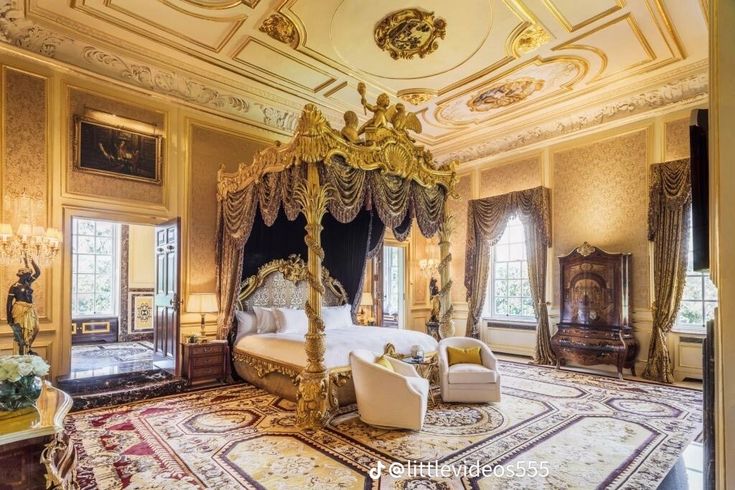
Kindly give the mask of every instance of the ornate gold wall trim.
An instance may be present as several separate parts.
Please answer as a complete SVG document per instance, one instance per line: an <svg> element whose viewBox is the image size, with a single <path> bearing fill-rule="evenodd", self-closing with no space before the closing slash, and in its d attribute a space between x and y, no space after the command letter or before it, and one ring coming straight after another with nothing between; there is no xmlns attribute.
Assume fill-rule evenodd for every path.
<svg viewBox="0 0 735 490"><path fill-rule="evenodd" d="M172 142L170 124L171 118L170 107L148 103L143 99L132 97L129 91L119 90L111 90L96 84L79 83L62 77L61 84L62 107L61 112L62 118L59 128L61 135L60 147L62 159L61 172L61 197L65 200L78 200L92 203L102 208L107 208L119 205L125 205L138 210L145 210L156 215L169 216L174 205L171 201L171 189L174 175L173 168L172 149L175 142ZM79 92L106 99L111 100L159 114L163 120L161 131L163 136L162 149L163 154L162 163L162 197L160 203L150 202L124 198L112 198L88 193L74 192L69 187L69 179L73 176L74 141L66 136L73 134L74 114L72 114L71 99L73 90Z"/></svg>
<svg viewBox="0 0 735 490"><path fill-rule="evenodd" d="M46 112L44 117L45 157L46 178L44 188L45 192L43 226L48 227L53 223L53 207L52 209L54 155L51 134L51 119L49 115L52 109L51 86L51 77L42 70L36 70L29 67L11 66L0 59L0 198L0 219L3 218L5 198L7 193L11 186L7 185L5 172L6 162L6 145L5 130L8 129L6 120L7 72L12 71L38 79L43 81L45 89L45 100ZM55 283L53 269L56 263L41 272L45 275L44 294L44 309L43 314L39 315L39 320L41 332L49 332L54 330L53 324L54 318L53 305L54 283ZM4 269L7 276L12 278L15 272L9 267ZM0 317L5 318L4 310Z"/></svg>

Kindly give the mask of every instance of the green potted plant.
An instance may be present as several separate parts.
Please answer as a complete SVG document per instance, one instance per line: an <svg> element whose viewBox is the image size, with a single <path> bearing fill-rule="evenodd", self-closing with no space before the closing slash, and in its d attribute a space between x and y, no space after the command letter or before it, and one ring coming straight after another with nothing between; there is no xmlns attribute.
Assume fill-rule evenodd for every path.
<svg viewBox="0 0 735 490"><path fill-rule="evenodd" d="M42 382L41 377L47 375L49 371L49 365L40 357L33 355L14 355L12 356L0 356L0 411L8 411L33 406L41 394Z"/></svg>

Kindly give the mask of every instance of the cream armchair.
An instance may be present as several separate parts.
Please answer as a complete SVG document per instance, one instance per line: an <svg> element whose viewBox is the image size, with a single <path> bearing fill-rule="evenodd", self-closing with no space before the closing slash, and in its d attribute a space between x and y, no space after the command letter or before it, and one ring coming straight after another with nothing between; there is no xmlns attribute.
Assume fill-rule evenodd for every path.
<svg viewBox="0 0 735 490"><path fill-rule="evenodd" d="M483 342L474 338L462 337L448 337L440 341L438 346L441 393L444 402L495 402L500 401L500 375L497 369L497 359L488 346ZM449 367L447 351L448 346L459 348L481 347L482 365L474 364L455 364Z"/></svg>
<svg viewBox="0 0 735 490"><path fill-rule="evenodd" d="M413 366L396 359L386 357L394 368L394 372L375 364L376 354L366 350L355 350L350 353L350 361L359 415L362 421L370 425L418 430L422 428L428 404L429 382L418 374Z"/></svg>

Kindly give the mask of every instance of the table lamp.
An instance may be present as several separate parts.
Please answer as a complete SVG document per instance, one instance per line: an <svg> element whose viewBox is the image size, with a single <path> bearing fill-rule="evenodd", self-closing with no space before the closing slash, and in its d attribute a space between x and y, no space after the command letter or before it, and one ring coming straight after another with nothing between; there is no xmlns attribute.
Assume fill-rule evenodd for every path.
<svg viewBox="0 0 735 490"><path fill-rule="evenodd" d="M365 306L372 308L373 304L373 295L369 292L363 292L361 297L360 304L361 308L360 309L360 315L365 322L369 322L370 318L366 318L365 311Z"/></svg>
<svg viewBox="0 0 735 490"><path fill-rule="evenodd" d="M190 313L199 313L201 316L201 335L202 339L206 339L205 328L205 314L218 313L218 304L216 295L213 293L193 293L188 296L186 311Z"/></svg>

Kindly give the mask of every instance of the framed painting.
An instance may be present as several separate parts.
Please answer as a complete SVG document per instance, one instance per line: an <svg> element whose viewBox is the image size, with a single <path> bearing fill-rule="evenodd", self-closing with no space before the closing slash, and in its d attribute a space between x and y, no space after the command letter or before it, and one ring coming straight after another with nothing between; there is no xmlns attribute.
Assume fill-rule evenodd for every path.
<svg viewBox="0 0 735 490"><path fill-rule="evenodd" d="M122 125L114 125L88 117L75 116L74 167L80 171L118 177L161 185L162 136L153 131L149 133Z"/></svg>

